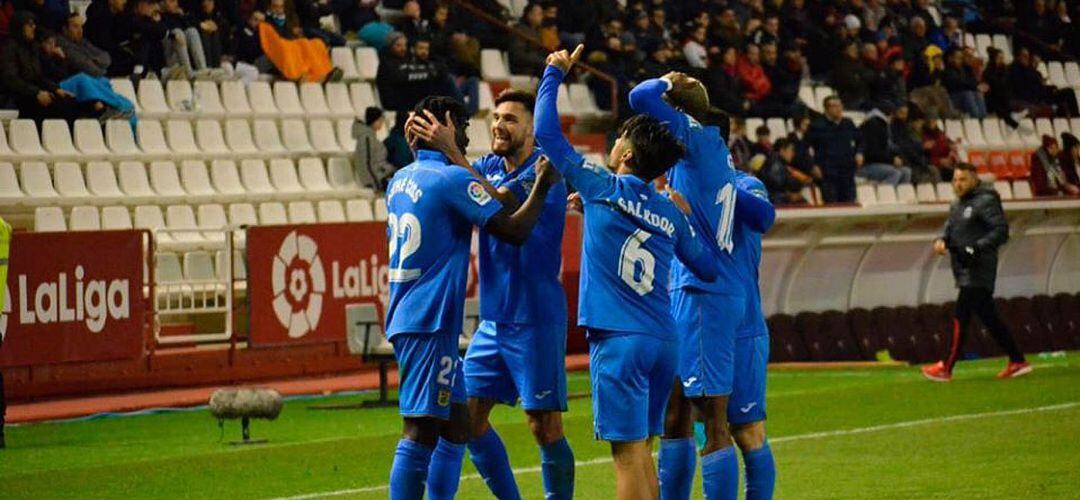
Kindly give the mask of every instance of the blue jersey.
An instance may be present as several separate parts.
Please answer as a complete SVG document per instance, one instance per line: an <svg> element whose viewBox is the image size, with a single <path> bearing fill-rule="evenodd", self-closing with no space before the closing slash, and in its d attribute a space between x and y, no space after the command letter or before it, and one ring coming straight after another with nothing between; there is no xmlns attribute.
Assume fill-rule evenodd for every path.
<svg viewBox="0 0 1080 500"><path fill-rule="evenodd" d="M554 322L565 325L567 312L565 294L559 279L561 268L561 248L565 219L567 193L565 182L560 182L550 188L540 216L529 237L523 245L514 245L504 242L482 230L479 237L480 318L484 320L500 323L531 324ZM506 172L503 158L491 153L474 162L473 167L494 186L507 188L523 203L528 196L536 177L534 166L542 154L537 148L520 167L511 172Z"/></svg>
<svg viewBox="0 0 1080 500"><path fill-rule="evenodd" d="M634 110L656 118L665 123L672 132L687 149L687 156L668 172L668 182L674 189L682 194L691 208L690 221L696 232L700 235L707 250L719 264L721 275L713 282L701 280L681 261L673 262L672 288L690 287L706 292L742 296L746 277L735 264L732 252L736 244L733 238L733 222L736 205L736 195L734 181L735 171L730 152L717 127L703 126L691 117L671 107L662 97L670 86L665 80L653 79L641 83L630 92L630 105Z"/></svg>
<svg viewBox="0 0 1080 500"><path fill-rule="evenodd" d="M466 169L450 164L445 156L435 151L418 150L416 161L397 172L392 179L387 190L390 300L387 312L386 331L388 337L401 333L440 333L458 335L462 328L470 248L473 225L483 227L502 207Z"/></svg>
<svg viewBox="0 0 1080 500"><path fill-rule="evenodd" d="M686 218L670 200L656 192L650 184L635 176L613 174L605 167L588 163L566 140L560 129L556 105L557 89L564 75L560 69L548 66L538 90L534 128L537 139L552 163L579 192L583 202L585 228L580 286L578 324L590 329L644 334L670 340L674 339L674 324L670 313L669 278L671 260L676 256L707 280L717 275L717 264L698 239Z"/></svg>
<svg viewBox="0 0 1080 500"><path fill-rule="evenodd" d="M771 226L776 214L769 200L767 189L757 177L737 171L736 180L740 210L736 213L734 232L735 247L733 253L737 264L748 277L744 282L747 305L744 318L736 331L736 338L751 337L768 334L768 330L762 309L759 282L759 269L762 251L762 236Z"/></svg>

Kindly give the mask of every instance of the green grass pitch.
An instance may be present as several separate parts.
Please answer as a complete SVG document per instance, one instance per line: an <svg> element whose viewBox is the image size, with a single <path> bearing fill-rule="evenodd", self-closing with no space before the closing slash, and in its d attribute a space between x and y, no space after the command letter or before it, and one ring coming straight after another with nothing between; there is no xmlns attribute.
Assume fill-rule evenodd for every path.
<svg viewBox="0 0 1080 500"><path fill-rule="evenodd" d="M961 363L951 384L925 382L914 368L849 369L770 372L768 396L769 430L778 466L777 498L1080 498L1080 352L1067 357L1035 360L1035 373L1020 379L1000 381L993 376L1005 363L1003 359ZM239 437L239 423L227 422L223 441L216 423L205 409L83 421L19 426L8 430L8 449L0 452L0 498L106 497L111 498L267 498L327 494L348 498L385 498L388 472L401 423L394 409L322 411L308 409L314 404L356 401L360 395L290 400L277 422L254 422L253 437L270 439L269 445L233 447L226 442ZM611 498L614 482L607 445L593 440L589 398L574 398L564 423L578 461L576 488L578 498ZM519 409L498 408L492 419L506 443L524 497L541 498L538 453ZM459 498L489 498L488 492L467 458ZM585 373L571 373L570 393L586 393L589 384Z"/></svg>

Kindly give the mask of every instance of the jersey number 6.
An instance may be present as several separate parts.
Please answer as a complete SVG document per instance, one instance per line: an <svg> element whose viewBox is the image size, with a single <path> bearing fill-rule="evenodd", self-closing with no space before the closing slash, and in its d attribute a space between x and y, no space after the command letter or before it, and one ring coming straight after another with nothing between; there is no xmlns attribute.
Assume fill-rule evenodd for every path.
<svg viewBox="0 0 1080 500"><path fill-rule="evenodd" d="M622 280L632 289L640 295L644 296L653 290L655 258L643 245L652 235L642 229L638 229L626 239L620 253L619 274ZM640 276L637 271L639 263L641 267Z"/></svg>

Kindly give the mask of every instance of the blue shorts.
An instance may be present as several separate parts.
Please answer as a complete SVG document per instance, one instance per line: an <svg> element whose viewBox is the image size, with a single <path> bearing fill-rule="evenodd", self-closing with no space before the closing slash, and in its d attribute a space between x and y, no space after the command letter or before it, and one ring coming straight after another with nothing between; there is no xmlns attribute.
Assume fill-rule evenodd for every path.
<svg viewBox="0 0 1080 500"><path fill-rule="evenodd" d="M465 389L469 397L492 399L513 406L520 399L525 410L544 410L567 411L567 394L565 364L566 324L533 325L498 323L483 320L472 338L464 360Z"/></svg>
<svg viewBox="0 0 1080 500"><path fill-rule="evenodd" d="M594 330L589 334L591 385L595 435L597 439L614 442L640 441L663 433L664 415L674 379L677 350L675 342L641 334L614 332L598 332Z"/></svg>
<svg viewBox="0 0 1080 500"><path fill-rule="evenodd" d="M746 304L745 297L740 295L722 295L684 288L671 291L672 313L675 322L679 348L678 376L683 385L684 394L689 398L727 396L732 392L736 330L742 321Z"/></svg>
<svg viewBox="0 0 1080 500"><path fill-rule="evenodd" d="M450 403L464 404L466 402L462 372L462 364L458 349L458 336L441 333L395 334L390 341L393 345L399 368L400 389L399 394L399 404L400 412L403 417L432 417L444 420L450 419Z"/></svg>
<svg viewBox="0 0 1080 500"><path fill-rule="evenodd" d="M766 405L765 401L766 385L766 369L769 356L769 335L758 335L751 337L740 337L736 341L734 385L727 407L728 423L733 424L746 424L766 420Z"/></svg>

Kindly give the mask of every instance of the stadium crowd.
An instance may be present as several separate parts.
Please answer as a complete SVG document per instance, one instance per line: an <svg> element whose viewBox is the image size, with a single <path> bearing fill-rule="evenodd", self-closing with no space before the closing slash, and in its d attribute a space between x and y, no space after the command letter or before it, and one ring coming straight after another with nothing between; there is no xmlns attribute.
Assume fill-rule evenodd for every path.
<svg viewBox="0 0 1080 500"><path fill-rule="evenodd" d="M518 20L497 0L470 0L471 4L505 22L531 39L510 35L464 10L457 2L433 0L92 0L84 18L71 12L68 0L0 0L0 35L6 39L0 59L0 102L32 119L133 116L133 104L112 90L105 77L217 79L281 78L296 81L334 81L342 74L330 61L329 47L361 42L379 50L380 63L376 82L383 106L392 111L408 110L426 95L451 95L465 102L470 112L477 112L481 48L508 50L511 72L539 77L548 51L585 43L585 62L615 78L616 86L581 71L571 77L588 84L600 108L610 107L613 90L623 119L628 112L627 93L638 81L681 70L705 82L711 102L738 121L746 117L791 118L795 131L787 137L771 137L766 127L750 131L737 122L730 141L738 166L764 179L776 203L804 203L802 188L816 183L825 202L854 202L856 177L892 184L949 180L957 160L959 138L945 136L938 119L996 116L1015 129L1023 117L1079 116L1073 89L1053 87L1037 69L1042 59L1080 54L1080 4L1063 0L948 2L948 8L930 0L648 0L544 1L527 4ZM1077 138L1044 136L1032 172L1035 194L1077 194ZM1015 19L1015 57L1010 63L999 46L981 53L963 42L967 32L997 30L991 19ZM412 159L403 142L403 120L388 124L390 162L399 168ZM822 103L808 103L800 95L800 86L810 81L829 85L836 95ZM866 114L858 127L847 110Z"/></svg>

